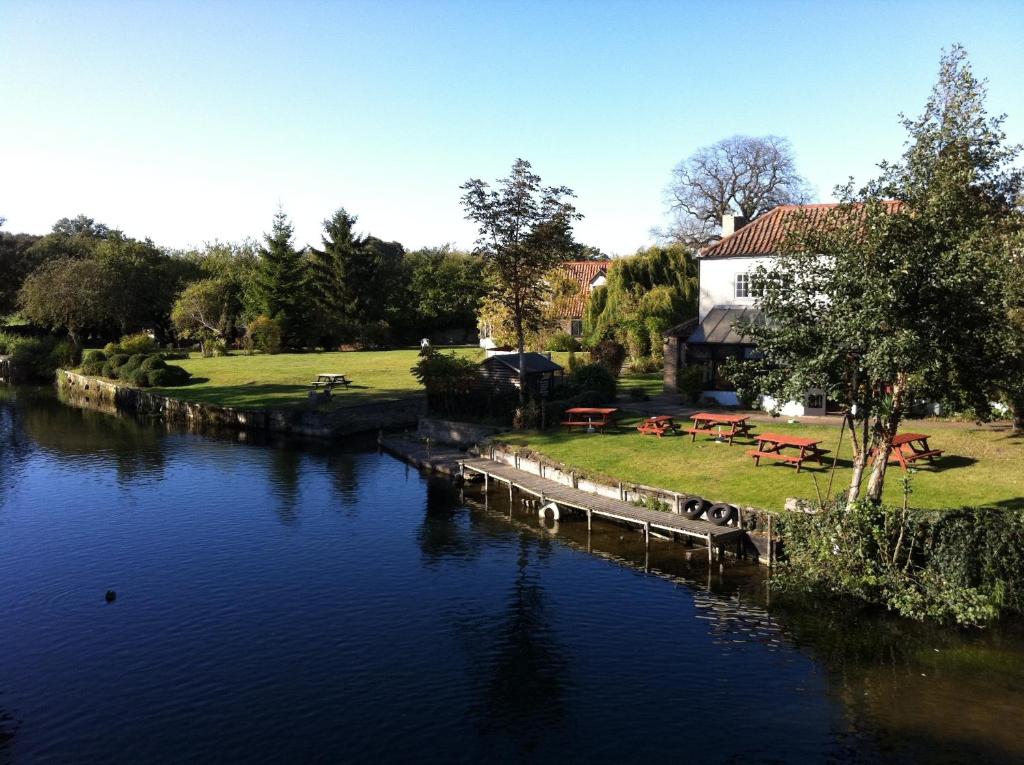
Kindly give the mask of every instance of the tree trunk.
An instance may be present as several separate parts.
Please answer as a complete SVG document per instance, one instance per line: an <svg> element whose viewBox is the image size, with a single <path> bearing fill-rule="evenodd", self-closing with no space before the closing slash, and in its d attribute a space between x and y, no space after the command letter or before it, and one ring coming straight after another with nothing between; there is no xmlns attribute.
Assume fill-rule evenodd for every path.
<svg viewBox="0 0 1024 765"><path fill-rule="evenodd" d="M1014 396L1011 401L1012 421L1012 429L1015 434L1024 433L1024 394L1018 396Z"/></svg>
<svg viewBox="0 0 1024 765"><path fill-rule="evenodd" d="M891 410L887 418L880 416L875 427L879 432L878 452L873 465L868 487L868 499L877 505L881 502L888 462L892 451L892 442L896 435L901 421L903 403L906 392L906 377L902 374L893 387Z"/></svg>
<svg viewBox="0 0 1024 765"><path fill-rule="evenodd" d="M865 415L861 429L861 433L858 438L856 422L851 415L850 422L854 453L853 460L853 472L848 497L849 502L855 502L860 496L864 473L869 452L868 437L868 420Z"/></svg>
<svg viewBox="0 0 1024 765"><path fill-rule="evenodd" d="M516 334L518 355L519 377L519 402L521 407L525 407L526 401L526 383L527 377L525 367L525 333L523 327L522 317L518 312L514 318L514 325Z"/></svg>

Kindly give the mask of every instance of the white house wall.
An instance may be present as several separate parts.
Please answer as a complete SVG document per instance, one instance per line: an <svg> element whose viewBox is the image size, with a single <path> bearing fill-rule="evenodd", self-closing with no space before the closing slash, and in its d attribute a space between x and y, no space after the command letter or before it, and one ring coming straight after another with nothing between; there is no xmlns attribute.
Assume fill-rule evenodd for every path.
<svg viewBox="0 0 1024 765"><path fill-rule="evenodd" d="M753 273L759 265L768 265L773 258L761 256L759 257L709 258L699 260L699 278L700 282L699 315L698 320L702 322L708 313L716 306L755 306L755 298L735 298L735 279L738 274Z"/></svg>

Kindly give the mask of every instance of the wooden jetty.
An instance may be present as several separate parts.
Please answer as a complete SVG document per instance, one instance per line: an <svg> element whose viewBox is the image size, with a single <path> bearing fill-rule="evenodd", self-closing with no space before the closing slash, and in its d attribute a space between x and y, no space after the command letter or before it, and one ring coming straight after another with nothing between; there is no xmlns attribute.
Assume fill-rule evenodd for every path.
<svg viewBox="0 0 1024 765"><path fill-rule="evenodd" d="M741 542L745 534L742 528L716 525L704 520L692 520L672 512L653 510L626 502L590 493L555 482L489 459L471 458L460 461L463 475L468 471L482 475L486 491L491 480L507 484L511 500L514 489L539 497L542 515L549 508L557 517L561 509L578 511L586 514L589 531L594 516L640 526L644 533L645 543L649 544L652 530L699 539L707 545L709 562L713 562L716 549L720 555L725 544Z"/></svg>

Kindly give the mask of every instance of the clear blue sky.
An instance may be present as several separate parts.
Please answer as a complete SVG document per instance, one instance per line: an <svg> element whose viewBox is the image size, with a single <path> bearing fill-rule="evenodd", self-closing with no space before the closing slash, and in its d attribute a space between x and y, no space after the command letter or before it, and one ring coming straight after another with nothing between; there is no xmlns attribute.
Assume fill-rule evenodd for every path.
<svg viewBox="0 0 1024 765"><path fill-rule="evenodd" d="M529 159L546 182L574 187L584 219L577 228L580 240L623 255L650 241L650 228L666 223L663 193L673 165L699 147L734 134L779 134L793 141L799 167L824 201L846 176L869 177L877 160L898 156L903 138L897 112L919 113L936 73L940 50L954 42L966 44L977 73L990 79L990 110L1009 113L1009 137L1024 141L1024 2L434 2L309 2L273 3L185 2L58 3L0 0L0 210L8 230L44 233L58 217L83 213L171 247L258 235L267 228L279 201L295 221L300 242L318 242L320 221L341 205L360 216L360 229L414 247L451 241L468 247L475 235L458 208L459 184L473 175L490 180L505 174L517 155Z"/></svg>

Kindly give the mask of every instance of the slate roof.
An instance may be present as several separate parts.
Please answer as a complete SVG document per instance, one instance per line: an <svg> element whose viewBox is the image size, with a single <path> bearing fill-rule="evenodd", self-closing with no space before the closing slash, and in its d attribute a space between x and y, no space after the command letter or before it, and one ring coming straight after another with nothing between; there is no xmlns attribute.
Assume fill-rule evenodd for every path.
<svg viewBox="0 0 1024 765"><path fill-rule="evenodd" d="M757 322L763 321L763 315L759 310L749 307L740 307L718 306L710 310L703 320L693 331L685 341L690 344L701 343L754 345L753 340L741 334L736 330L735 325L742 320Z"/></svg>
<svg viewBox="0 0 1024 765"><path fill-rule="evenodd" d="M828 213L838 207L838 203L820 203L822 204L782 205L757 218L734 233L701 250L698 257L705 258L744 257L768 255L777 253L790 227L798 220L802 220L802 216L806 216L809 225L816 226L820 225L827 219ZM890 211L897 209L903 204L891 199L885 203Z"/></svg>
<svg viewBox="0 0 1024 765"><path fill-rule="evenodd" d="M579 291L565 300L559 311L559 318L578 319L584 316L590 297L590 285L594 279L603 274L606 274L610 261L601 261L588 260L584 261L568 261L558 267L579 284Z"/></svg>
<svg viewBox="0 0 1024 765"><path fill-rule="evenodd" d="M564 368L540 353L528 352L523 355L527 374L560 371ZM507 354L494 354L481 363L485 365L492 362L497 362L513 370L518 374L519 370L519 353L511 353Z"/></svg>

